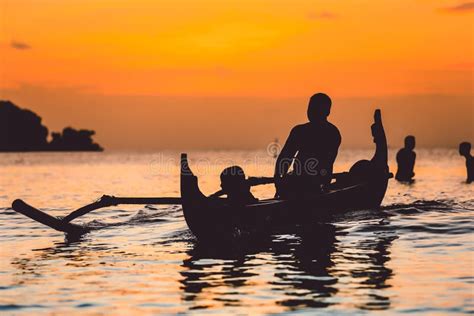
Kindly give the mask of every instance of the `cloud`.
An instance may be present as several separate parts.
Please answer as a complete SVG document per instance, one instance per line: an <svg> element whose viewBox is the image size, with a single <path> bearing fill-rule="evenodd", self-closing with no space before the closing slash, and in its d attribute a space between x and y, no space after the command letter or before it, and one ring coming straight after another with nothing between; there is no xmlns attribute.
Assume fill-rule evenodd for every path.
<svg viewBox="0 0 474 316"><path fill-rule="evenodd" d="M461 3L461 4L449 7L442 8L441 10L445 12L456 13L462 13L467 12L474 11L474 2L464 2L466 3Z"/></svg>
<svg viewBox="0 0 474 316"><path fill-rule="evenodd" d="M338 18L338 15L334 13L326 11L322 11L324 12L311 12L307 15L308 19L313 20L327 20L334 19Z"/></svg>
<svg viewBox="0 0 474 316"><path fill-rule="evenodd" d="M10 47L11 47L18 50L27 50L33 48L28 44L26 43L13 40L12 42L11 40Z"/></svg>

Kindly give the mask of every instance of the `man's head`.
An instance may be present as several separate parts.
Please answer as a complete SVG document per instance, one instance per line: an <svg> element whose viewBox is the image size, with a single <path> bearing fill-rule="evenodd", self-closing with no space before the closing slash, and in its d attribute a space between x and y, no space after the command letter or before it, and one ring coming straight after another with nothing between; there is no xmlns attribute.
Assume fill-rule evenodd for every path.
<svg viewBox="0 0 474 316"><path fill-rule="evenodd" d="M240 166L232 166L223 170L220 176L222 189L226 192L233 192L241 190L245 183L245 174L243 170Z"/></svg>
<svg viewBox="0 0 474 316"><path fill-rule="evenodd" d="M405 142L405 148L411 150L413 150L414 149L416 144L415 139L415 137L411 135L407 136L406 135Z"/></svg>
<svg viewBox="0 0 474 316"><path fill-rule="evenodd" d="M332 102L329 96L323 93L318 93L313 95L310 99L308 107L307 114L309 121L312 122L324 120L329 116Z"/></svg>
<svg viewBox="0 0 474 316"><path fill-rule="evenodd" d="M471 148L471 144L468 142L462 142L459 146L459 154L465 157L466 157L470 156Z"/></svg>

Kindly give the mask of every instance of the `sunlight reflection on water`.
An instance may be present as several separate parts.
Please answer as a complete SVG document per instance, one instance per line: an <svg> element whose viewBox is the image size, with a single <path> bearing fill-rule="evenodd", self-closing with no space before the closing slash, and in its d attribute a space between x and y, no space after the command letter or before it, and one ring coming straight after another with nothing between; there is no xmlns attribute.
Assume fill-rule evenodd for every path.
<svg viewBox="0 0 474 316"><path fill-rule="evenodd" d="M196 244L184 221L180 206L128 206L103 209L81 218L77 222L98 222L112 225L93 231L74 242L65 241L63 234L48 229L9 209L12 199L21 198L53 215L62 215L105 194L121 196L179 196L178 153L150 154L138 153L0 154L0 241L0 312L17 314L62 313L78 314L91 313L137 314L190 312L223 314L227 313L260 314L289 311L351 314L355 312L385 310L394 313L419 313L436 314L473 312L473 275L472 216L474 187L462 183L464 178L463 161L450 150L418 150L417 182L410 186L391 181L382 211L358 211L336 217L331 223L318 225L314 232L295 235L277 235L248 247L224 249L214 249ZM201 162L200 183L205 194L219 189L218 178L219 171L232 162L244 165L247 174L253 176L271 176L273 159L264 152L190 152L191 164ZM338 158L336 171L347 170L355 160L372 156L369 151L347 151ZM272 186L263 186L253 190L258 197L273 196Z"/></svg>

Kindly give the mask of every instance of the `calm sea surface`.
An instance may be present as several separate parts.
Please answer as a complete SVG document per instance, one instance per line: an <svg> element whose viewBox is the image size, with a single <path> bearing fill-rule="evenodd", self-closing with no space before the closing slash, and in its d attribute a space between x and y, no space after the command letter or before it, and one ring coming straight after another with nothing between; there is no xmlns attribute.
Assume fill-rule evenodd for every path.
<svg viewBox="0 0 474 316"><path fill-rule="evenodd" d="M473 235L474 185L465 185L464 160L453 150L418 150L415 185L403 185L391 180L382 210L356 211L340 216L321 226L321 232L314 238L295 235L274 235L270 240L240 249L213 249L197 243L186 227L180 206L121 206L99 210L74 221L99 228L75 241L67 241L65 236L12 211L10 205L18 197L53 215L61 216L106 194L121 196L179 196L179 153L52 153L0 154L0 314L113 314L117 315L166 313L229 314L258 314L295 312L305 314L352 314L356 313L421 314L474 313L474 266ZM218 174L228 164L241 164L250 176L271 176L274 160L265 152L190 152L191 167L199 175L202 191L210 194L219 189ZM358 159L371 157L371 151L346 151L340 153L335 171L347 170ZM272 197L273 186L261 186L253 191L259 198ZM391 170L395 170L391 152Z"/></svg>

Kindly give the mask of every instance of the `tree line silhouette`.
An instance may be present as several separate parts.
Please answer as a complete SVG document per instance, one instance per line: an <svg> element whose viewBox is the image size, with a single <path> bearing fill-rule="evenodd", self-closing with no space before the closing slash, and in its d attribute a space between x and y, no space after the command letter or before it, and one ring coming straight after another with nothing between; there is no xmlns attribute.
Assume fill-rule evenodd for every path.
<svg viewBox="0 0 474 316"><path fill-rule="evenodd" d="M64 128L62 132L52 132L52 141L48 141L49 129L42 124L42 118L32 111L20 108L10 101L0 101L0 151L7 152L38 151L103 151L102 147L93 141L92 137L96 131L83 129L77 130L71 127Z"/></svg>

